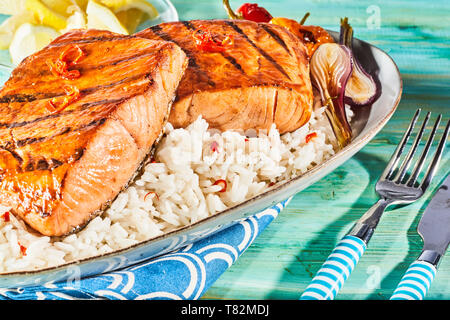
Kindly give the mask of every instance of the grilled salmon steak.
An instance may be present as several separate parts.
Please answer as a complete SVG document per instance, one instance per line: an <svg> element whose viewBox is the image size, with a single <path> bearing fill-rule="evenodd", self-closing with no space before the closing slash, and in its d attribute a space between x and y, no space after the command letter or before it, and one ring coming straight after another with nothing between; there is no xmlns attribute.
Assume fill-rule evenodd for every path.
<svg viewBox="0 0 450 320"><path fill-rule="evenodd" d="M189 58L189 65L177 91L177 97L168 120L176 127L184 127L194 121L201 115L208 121L210 126L221 130L236 129L269 129L274 122L281 133L293 131L305 124L310 118L313 102L312 88L309 76L309 65L307 52L303 43L285 28L277 25L241 20L196 20L198 21L164 23L138 32L137 36L153 39L172 41L181 47Z"/></svg>
<svg viewBox="0 0 450 320"><path fill-rule="evenodd" d="M30 226L44 235L60 236L77 230L105 208L132 181L150 153L155 143L160 137L179 83L187 66L187 58L183 51L174 43L120 35L105 31L91 30L74 30L58 38L45 48L24 60L14 71L0 92L0 204L9 207Z"/></svg>

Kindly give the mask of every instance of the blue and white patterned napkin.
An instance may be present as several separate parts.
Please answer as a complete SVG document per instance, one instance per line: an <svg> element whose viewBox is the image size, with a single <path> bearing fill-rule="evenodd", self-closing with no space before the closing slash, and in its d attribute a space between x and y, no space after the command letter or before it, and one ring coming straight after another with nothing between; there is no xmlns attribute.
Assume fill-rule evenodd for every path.
<svg viewBox="0 0 450 320"><path fill-rule="evenodd" d="M105 299L123 299L127 300L136 299L167 299L194 300L200 298L207 290L239 257L246 250L265 227L272 222L288 203L290 198L274 206L246 219L218 233L194 243L176 251L131 267L118 271L87 278L72 282L53 283L36 287L0 289L0 299L34 300Z"/></svg>

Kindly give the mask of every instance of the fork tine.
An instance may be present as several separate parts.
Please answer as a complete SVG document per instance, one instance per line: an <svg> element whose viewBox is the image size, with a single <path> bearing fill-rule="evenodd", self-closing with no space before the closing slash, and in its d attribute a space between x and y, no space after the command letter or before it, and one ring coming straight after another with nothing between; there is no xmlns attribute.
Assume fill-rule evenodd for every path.
<svg viewBox="0 0 450 320"><path fill-rule="evenodd" d="M409 138L414 127L418 117L421 111L420 107L416 112L401 140L399 143L390 160L381 176L381 178L388 179L391 175L397 165L397 164L405 146Z"/></svg>
<svg viewBox="0 0 450 320"><path fill-rule="evenodd" d="M428 154L429 151L433 142L435 135L440 123L442 116L443 115L439 115L430 134L427 142L422 152L421 156L419 160L412 171L412 173L406 184L412 187L415 183L421 171Z"/></svg>
<svg viewBox="0 0 450 320"><path fill-rule="evenodd" d="M400 167L398 171L398 172L393 180L397 183L400 183L403 179L405 175L407 170L409 167L421 140L427 124L429 120L431 113L432 112L428 112L418 133L415 139L411 148Z"/></svg>
<svg viewBox="0 0 450 320"><path fill-rule="evenodd" d="M425 177L421 185L422 190L426 190L435 174L441 157L446 144L446 143L450 129L450 119L447 123L447 125L443 135L440 141L434 157L429 168L428 169Z"/></svg>

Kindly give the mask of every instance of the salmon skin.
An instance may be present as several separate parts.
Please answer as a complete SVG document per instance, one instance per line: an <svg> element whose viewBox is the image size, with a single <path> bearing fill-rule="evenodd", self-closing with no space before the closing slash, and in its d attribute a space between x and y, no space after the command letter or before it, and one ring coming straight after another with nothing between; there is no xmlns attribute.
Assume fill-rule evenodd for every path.
<svg viewBox="0 0 450 320"><path fill-rule="evenodd" d="M103 211L110 203L133 179L160 137L174 99L176 90L189 61L183 51L174 43L120 35L105 31L91 30L74 30L59 37L44 49L25 59L14 71L0 92L0 204L9 207L31 227L44 235L59 236L78 230L92 218ZM80 72L81 77L71 80L65 80L50 71L48 61L55 61L66 49L76 46L83 51L83 58L73 67ZM78 88L80 94L79 99L58 112L49 111L49 100L67 95L63 89L67 85Z"/></svg>
<svg viewBox="0 0 450 320"><path fill-rule="evenodd" d="M177 97L168 120L176 127L185 127L197 119L199 115L208 121L210 127L222 130L235 129L269 129L274 122L281 133L293 131L304 125L310 118L313 104L313 94L309 74L309 61L306 48L302 42L285 28L280 26L243 20L196 20L191 21L164 23L141 31L136 35L144 38L171 41L180 46L189 58L189 65L177 91ZM219 52L211 52L199 49L194 36L208 31L219 44L228 37L232 39L232 43Z"/></svg>

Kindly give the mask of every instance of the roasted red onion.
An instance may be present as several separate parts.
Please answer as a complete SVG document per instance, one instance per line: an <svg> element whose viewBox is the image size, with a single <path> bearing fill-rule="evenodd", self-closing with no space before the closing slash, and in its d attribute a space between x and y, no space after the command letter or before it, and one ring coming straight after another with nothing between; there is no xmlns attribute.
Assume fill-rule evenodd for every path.
<svg viewBox="0 0 450 320"><path fill-rule="evenodd" d="M351 128L347 120L344 99L347 84L353 70L352 55L350 49L343 45L332 43L326 43L319 46L311 58L310 64L312 83L316 87L320 94L323 106L327 106L326 114L330 122L338 143L341 148L345 146L350 142L352 135Z"/></svg>
<svg viewBox="0 0 450 320"><path fill-rule="evenodd" d="M377 85L372 76L365 72L355 58L353 58L353 71L345 89L345 95L344 102L352 106L366 106L371 104L378 98L379 94L379 90Z"/></svg>
<svg viewBox="0 0 450 320"><path fill-rule="evenodd" d="M378 82L375 81L374 77L364 70L356 58L352 53L353 70L350 78L345 89L345 95L344 102L352 106L366 106L371 104L378 98L381 93L381 88ZM353 39L353 29L348 23L348 17L341 20L340 40L339 41L341 45L344 45L349 48L351 52L353 51L352 43Z"/></svg>
<svg viewBox="0 0 450 320"><path fill-rule="evenodd" d="M345 104L352 106L366 106L373 103L377 99L381 93L381 89L378 81L372 76L364 70L352 53L353 29L348 23L348 19L345 18L341 20L341 29L339 43L325 43L319 46L311 58L310 65L312 82L315 88L319 91L321 100L323 106L327 106L326 113L335 134L339 147L342 148L350 142L352 137L352 131L347 119Z"/></svg>

